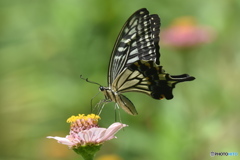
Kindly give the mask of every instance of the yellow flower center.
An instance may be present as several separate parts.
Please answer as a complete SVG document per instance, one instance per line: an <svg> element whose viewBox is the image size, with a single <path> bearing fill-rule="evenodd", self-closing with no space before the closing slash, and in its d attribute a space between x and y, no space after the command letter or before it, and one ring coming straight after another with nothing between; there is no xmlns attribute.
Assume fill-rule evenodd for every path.
<svg viewBox="0 0 240 160"><path fill-rule="evenodd" d="M93 114L89 114L85 116L84 114L80 114L77 116L71 116L71 117L67 119L67 123L70 123L71 129L73 131L78 132L82 130L88 129L93 127L97 127L98 125L98 121L100 118L100 116Z"/></svg>
<svg viewBox="0 0 240 160"><path fill-rule="evenodd" d="M85 120L86 121L90 119L94 121L97 121L97 123L100 118L100 116L93 114L89 114L85 116L85 114L80 114L77 116L71 116L71 117L67 119L67 123L73 123L77 121L75 120L82 119L80 120Z"/></svg>

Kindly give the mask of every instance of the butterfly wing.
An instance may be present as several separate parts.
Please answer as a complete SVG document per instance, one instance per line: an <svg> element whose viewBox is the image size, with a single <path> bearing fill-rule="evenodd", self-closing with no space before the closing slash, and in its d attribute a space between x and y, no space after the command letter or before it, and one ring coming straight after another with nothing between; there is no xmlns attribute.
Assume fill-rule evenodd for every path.
<svg viewBox="0 0 240 160"><path fill-rule="evenodd" d="M160 56L159 47L160 18L156 15L149 15L148 10L144 8L135 12L126 22L121 30L114 47L111 56L108 72L108 83L109 87L105 87L103 91L108 99L115 102L128 113L132 115L137 115L137 112L132 102L126 97L120 94L126 92L139 92L144 93L150 96L155 99L163 99L161 98L173 99L172 90L178 82L190 81L196 78L189 76L186 74L172 76L167 73L163 70L159 60Z"/></svg>
<svg viewBox="0 0 240 160"><path fill-rule="evenodd" d="M170 75L163 70L162 66L156 65L154 61L149 61L139 60L132 64L118 75L114 81L112 85L112 89L117 91L116 94L112 94L114 100L123 110L132 115L137 115L136 109L132 102L126 97L120 94L126 92L138 92L146 94L150 96L155 99L161 99L165 98L168 99L172 99L173 97L172 91L176 84L181 82L194 80L195 78L186 74L178 75Z"/></svg>
<svg viewBox="0 0 240 160"><path fill-rule="evenodd" d="M112 85L113 89L118 91L119 93L130 92L139 92L144 93L150 96L155 99L161 99L165 98L168 99L172 99L173 97L172 91L176 84L181 82L194 80L195 78L186 74L178 75L171 75L165 72L162 68L162 66L156 65L154 61L149 61L139 60L132 64L119 75L115 80Z"/></svg>
<svg viewBox="0 0 240 160"><path fill-rule="evenodd" d="M158 42L159 43L160 22L160 18L156 15L150 15L147 9L143 8L135 12L126 22L121 30L117 39L114 46L111 56L108 72L108 81L109 87L119 74L125 69L133 63L139 60L149 60L153 61L157 64L159 64L159 59L160 55Z"/></svg>

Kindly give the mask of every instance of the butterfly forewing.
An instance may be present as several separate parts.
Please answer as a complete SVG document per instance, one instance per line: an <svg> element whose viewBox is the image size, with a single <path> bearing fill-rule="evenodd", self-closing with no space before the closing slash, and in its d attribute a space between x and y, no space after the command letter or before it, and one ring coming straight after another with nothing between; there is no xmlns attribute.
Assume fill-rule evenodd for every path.
<svg viewBox="0 0 240 160"><path fill-rule="evenodd" d="M156 15L149 15L148 10L144 8L137 11L127 20L119 34L114 46L111 56L108 73L108 83L110 87L113 82L115 78L127 67L133 63L139 60L151 60L159 64L159 59L160 55L158 42L159 43L160 22L160 18Z"/></svg>

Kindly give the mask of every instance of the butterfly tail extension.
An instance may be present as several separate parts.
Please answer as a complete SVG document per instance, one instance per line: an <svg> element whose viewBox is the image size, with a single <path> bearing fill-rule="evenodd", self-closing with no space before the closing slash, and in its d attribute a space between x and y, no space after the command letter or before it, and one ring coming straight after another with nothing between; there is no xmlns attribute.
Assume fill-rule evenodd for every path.
<svg viewBox="0 0 240 160"><path fill-rule="evenodd" d="M191 81L195 79L195 77L191 76L187 75L189 74L175 75L165 74L165 78L167 82L166 90L165 94L165 98L168 99L168 100L173 98L173 94L172 91L174 87L175 89L176 84L180 83L181 82Z"/></svg>
<svg viewBox="0 0 240 160"><path fill-rule="evenodd" d="M117 97L116 95L116 101L119 106L127 113L131 115L138 115L138 113L134 105L128 98L121 94L120 93Z"/></svg>

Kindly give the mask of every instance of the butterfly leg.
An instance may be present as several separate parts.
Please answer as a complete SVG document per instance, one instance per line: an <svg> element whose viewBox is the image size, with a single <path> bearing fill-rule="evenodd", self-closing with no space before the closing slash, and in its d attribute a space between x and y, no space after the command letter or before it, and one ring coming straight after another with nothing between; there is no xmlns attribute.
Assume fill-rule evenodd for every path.
<svg viewBox="0 0 240 160"><path fill-rule="evenodd" d="M119 119L119 122L123 122L121 120L121 113L119 111L120 108L118 104L116 102L115 104L115 121L116 123Z"/></svg>
<svg viewBox="0 0 240 160"><path fill-rule="evenodd" d="M107 103L111 102L113 101L106 99L102 99L104 100L101 100L95 105L93 110L96 110L96 112L99 116L100 115L104 107Z"/></svg>
<svg viewBox="0 0 240 160"><path fill-rule="evenodd" d="M91 103L90 101L91 105L90 103L91 107L91 111L92 113L95 108L95 106L93 109L93 99L98 96L100 92L98 92L95 96L91 98Z"/></svg>

